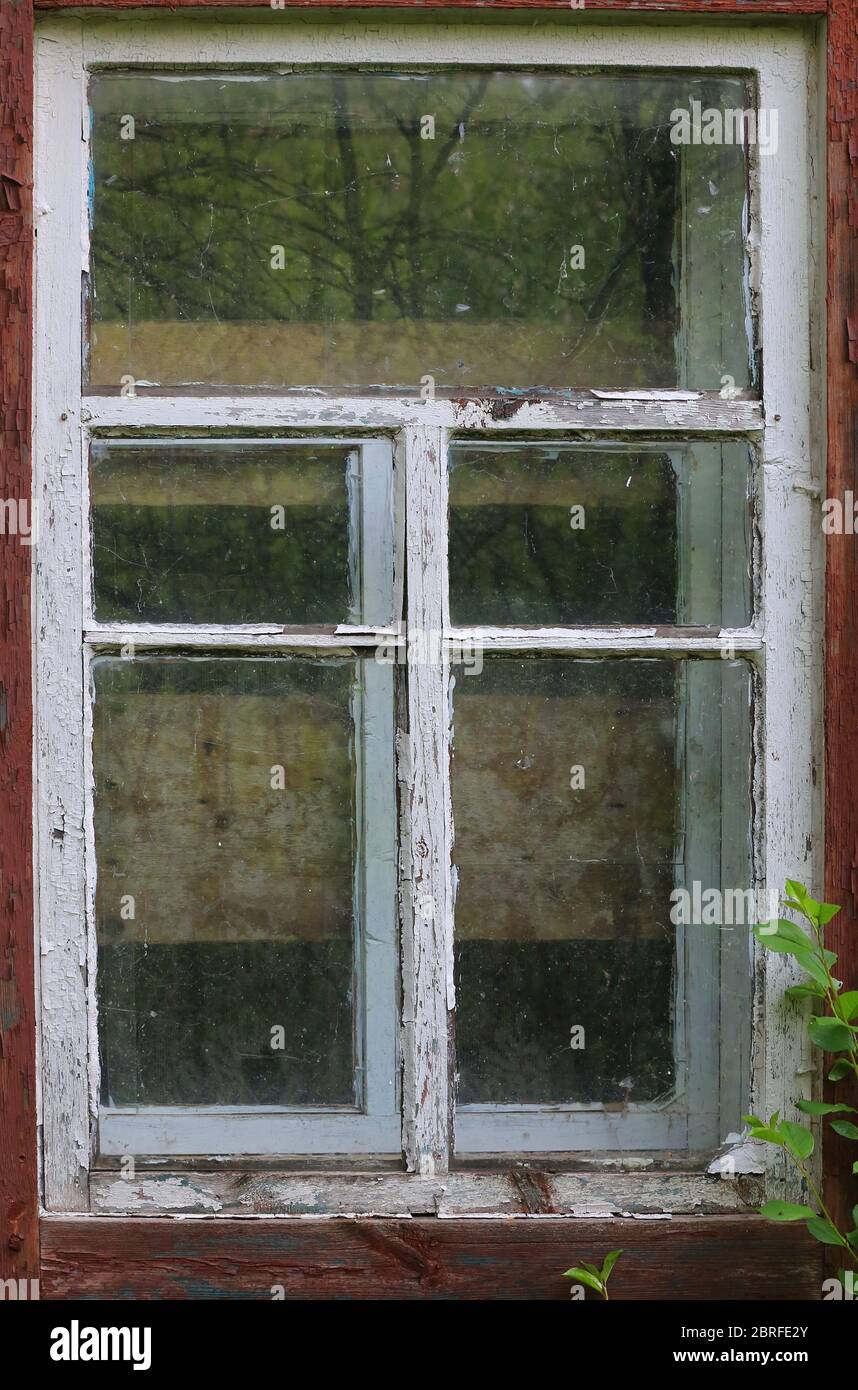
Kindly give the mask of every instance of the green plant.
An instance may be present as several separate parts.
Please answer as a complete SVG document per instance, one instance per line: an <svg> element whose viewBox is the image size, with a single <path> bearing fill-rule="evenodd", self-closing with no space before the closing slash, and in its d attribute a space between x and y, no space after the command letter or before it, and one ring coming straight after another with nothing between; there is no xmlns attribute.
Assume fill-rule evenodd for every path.
<svg viewBox="0 0 858 1390"><path fill-rule="evenodd" d="M788 988L787 997L799 1002L814 998L828 1013L815 1012L809 1021L809 1033L816 1046L837 1055L828 1080L839 1081L851 1074L858 1077L858 1028L851 1020L858 1016L858 990L843 991L843 984L831 974L838 957L825 946L825 926L841 909L832 902L817 902L803 885L787 877L787 895L783 905L800 914L811 929L811 933L785 917L753 927L756 939L767 949L792 956L809 979ZM799 1171L814 1205L807 1207L796 1202L770 1201L760 1211L768 1220L804 1220L810 1234L825 1245L837 1245L858 1269L858 1206L851 1209L856 1229L846 1233L838 1229L806 1165L815 1147L810 1125L797 1125L776 1113L765 1121L752 1114L743 1116L750 1138L781 1146ZM796 1101L803 1116L855 1115L855 1107L842 1102ZM858 1141L858 1126L848 1119L829 1119L833 1131ZM851 1171L858 1174L858 1162L854 1162Z"/></svg>
<svg viewBox="0 0 858 1390"><path fill-rule="evenodd" d="M818 1001L817 1011L809 1019L810 1040L823 1051L837 1056L827 1078L835 1082L851 1074L858 1077L858 1026L852 1021L858 1017L858 989L842 992L842 983L831 974L838 957L824 947L824 927L841 910L838 906L814 900L801 883L787 879L785 907L799 914L812 930L810 936L803 927L786 918L753 927L753 934L765 948L792 956L809 979L785 991L793 1001L803 1002L807 999ZM743 1117L751 1138L782 1147L798 1169L814 1205L808 1206L777 1200L766 1202L760 1213L772 1221L804 1221L810 1233L822 1243L838 1247L858 1269L858 1205L851 1210L855 1229L848 1232L839 1231L806 1165L814 1149L814 1138L809 1126L782 1120L777 1112L766 1121L753 1115ZM830 1117L831 1128L843 1137L858 1141L858 1125L842 1116L855 1113L855 1108L846 1104L799 1100L796 1108L809 1117ZM858 1160L851 1170L858 1174Z"/></svg>
<svg viewBox="0 0 858 1390"><path fill-rule="evenodd" d="M571 1278L600 1293L604 1300L608 1300L609 1296L607 1286L610 1273L623 1250L612 1250L605 1256L601 1269L587 1262L582 1262L581 1267L573 1267L564 1272L564 1277Z"/></svg>
<svg viewBox="0 0 858 1390"><path fill-rule="evenodd" d="M766 949L793 956L808 979L785 990L788 997L797 1002L817 1000L817 1010L809 1020L809 1037L816 1046L836 1057L827 1078L834 1083L850 1075L858 1077L858 1022L858 989L843 991L842 982L831 973L838 957L824 946L824 929L841 907L814 900L802 884L787 879L784 906L801 915L811 931L786 918L754 926L753 934ZM782 1147L796 1166L814 1205L810 1206L776 1199L765 1203L760 1213L773 1222L805 1220L808 1231L823 1244L839 1247L843 1254L858 1270L858 1204L852 1209L853 1230L844 1233L837 1227L806 1165L816 1142L809 1126L781 1119L777 1111L766 1121L754 1115L743 1116L750 1138ZM846 1103L798 1100L797 1110L810 1117L828 1117L833 1131L848 1139L858 1141L858 1124L844 1117L857 1111ZM585 1262L565 1272L565 1277L573 1278L608 1298L607 1278L622 1251L609 1252L601 1270ZM858 1159L852 1165L852 1174L858 1174ZM839 1277L845 1282L843 1268Z"/></svg>

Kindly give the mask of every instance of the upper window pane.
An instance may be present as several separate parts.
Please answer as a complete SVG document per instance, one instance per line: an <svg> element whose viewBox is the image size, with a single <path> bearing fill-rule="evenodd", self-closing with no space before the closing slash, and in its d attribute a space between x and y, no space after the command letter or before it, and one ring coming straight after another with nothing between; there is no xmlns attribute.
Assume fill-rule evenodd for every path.
<svg viewBox="0 0 858 1390"><path fill-rule="evenodd" d="M750 534L752 521L750 451L744 441L669 443L479 442L455 443L450 450L450 611L453 624L572 625L638 623L743 626L751 620Z"/></svg>
<svg viewBox="0 0 858 1390"><path fill-rule="evenodd" d="M115 390L127 379L165 386L393 388L403 391L472 389L664 386L718 389L726 375L740 389L753 384L745 257L746 172L741 113L750 107L748 84L740 77L647 73L599 74L490 70L378 73L316 70L308 73L98 74L92 79L94 191L89 376L92 389Z"/></svg>
<svg viewBox="0 0 858 1390"><path fill-rule="evenodd" d="M91 453L92 533L94 613L99 621L142 621L185 623L271 622L292 625L352 623L389 624L393 615L393 512L390 446L384 441L369 441L362 445L301 443L272 440L110 440L95 440Z"/></svg>

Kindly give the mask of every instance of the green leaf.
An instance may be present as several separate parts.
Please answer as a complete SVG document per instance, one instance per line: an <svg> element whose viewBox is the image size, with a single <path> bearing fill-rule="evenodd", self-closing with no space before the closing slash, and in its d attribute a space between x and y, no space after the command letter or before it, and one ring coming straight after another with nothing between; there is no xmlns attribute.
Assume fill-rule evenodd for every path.
<svg viewBox="0 0 858 1390"><path fill-rule="evenodd" d="M795 957L800 966L808 973L815 982L821 986L824 992L828 986L828 977L825 969L817 956L811 952L795 951Z"/></svg>
<svg viewBox="0 0 858 1390"><path fill-rule="evenodd" d="M833 1066L828 1075L828 1080L833 1081L837 1081L850 1074L852 1070L850 1063L847 1059L839 1059Z"/></svg>
<svg viewBox="0 0 858 1390"><path fill-rule="evenodd" d="M829 921L841 910L840 906L826 903L822 903L819 908L818 919L820 926L824 926Z"/></svg>
<svg viewBox="0 0 858 1390"><path fill-rule="evenodd" d="M748 1126L759 1127L765 1127L765 1122L756 1116L751 1114L746 1114L741 1117L742 1124Z"/></svg>
<svg viewBox="0 0 858 1390"><path fill-rule="evenodd" d="M787 997L795 1001L802 1001L810 997L825 998L825 987L820 983L815 982L805 983L788 987L785 992Z"/></svg>
<svg viewBox="0 0 858 1390"><path fill-rule="evenodd" d="M601 1276L602 1280L605 1284L616 1262L623 1252L622 1248L608 1252L602 1265Z"/></svg>
<svg viewBox="0 0 858 1390"><path fill-rule="evenodd" d="M583 1284L601 1294L604 1292L602 1281L596 1276L591 1275L588 1271L577 1267L573 1267L565 1272L563 1277L568 1277Z"/></svg>
<svg viewBox="0 0 858 1390"><path fill-rule="evenodd" d="M800 943L779 934L765 936L757 934L757 928L753 928L754 933L763 946L775 952L794 956L801 967L825 990L828 985L828 977L819 957L812 951L812 944L805 936Z"/></svg>
<svg viewBox="0 0 858 1390"><path fill-rule="evenodd" d="M846 1244L831 1222L821 1217L814 1217L806 1222L807 1229L817 1240L824 1244L842 1246Z"/></svg>
<svg viewBox="0 0 858 1390"><path fill-rule="evenodd" d="M763 929L766 924L761 924L752 928L752 933L762 945L771 950L783 953L792 954L803 949L801 945L777 932L766 933ZM809 946L810 942L805 942L804 946Z"/></svg>
<svg viewBox="0 0 858 1390"><path fill-rule="evenodd" d="M760 1214L772 1221L790 1221L802 1219L809 1217L816 1217L817 1213L812 1208L779 1200L773 1200L766 1203L760 1210Z"/></svg>
<svg viewBox="0 0 858 1390"><path fill-rule="evenodd" d="M831 1128L837 1133L843 1137L854 1140L858 1140L858 1126L849 1121L841 1120L831 1121Z"/></svg>
<svg viewBox="0 0 858 1390"><path fill-rule="evenodd" d="M809 1031L811 1040L826 1051L833 1052L838 1052L849 1048L852 1042L852 1035L848 1026L838 1019L828 1016L815 1016L811 1018Z"/></svg>
<svg viewBox="0 0 858 1390"><path fill-rule="evenodd" d="M601 1279L601 1270L595 1265L586 1261L582 1261L580 1266L598 1279Z"/></svg>
<svg viewBox="0 0 858 1390"><path fill-rule="evenodd" d="M795 944L804 949L810 949L813 945L812 939L800 926L786 918L780 918L775 922L771 922L759 924L752 929L755 936L765 944L777 937Z"/></svg>
<svg viewBox="0 0 858 1390"><path fill-rule="evenodd" d="M785 1137L786 1145L793 1155L801 1160L810 1156L814 1149L814 1139L810 1130L800 1125L782 1120L780 1128Z"/></svg>
<svg viewBox="0 0 858 1390"><path fill-rule="evenodd" d="M845 1021L849 1022L858 1015L858 989L846 992L839 996L838 1001L840 1015Z"/></svg>
<svg viewBox="0 0 858 1390"><path fill-rule="evenodd" d="M808 1115L823 1115L835 1113L855 1113L854 1107L841 1103L829 1103L814 1101L798 1100L796 1103L799 1110Z"/></svg>
<svg viewBox="0 0 858 1390"><path fill-rule="evenodd" d="M858 1175L858 1160L853 1162L852 1175Z"/></svg>
<svg viewBox="0 0 858 1390"><path fill-rule="evenodd" d="M752 928L752 933L760 943L768 949L778 952L789 954L795 954L809 949L811 943L806 940L801 943L796 942L791 938L785 936L781 933L776 931L767 933L763 930L765 923L760 926Z"/></svg>
<svg viewBox="0 0 858 1390"><path fill-rule="evenodd" d="M782 1146L786 1143L784 1136L776 1129L770 1126L759 1126L751 1129L749 1133L750 1138Z"/></svg>
<svg viewBox="0 0 858 1390"><path fill-rule="evenodd" d="M858 1249L858 1229L846 1233L846 1242L854 1249Z"/></svg>
<svg viewBox="0 0 858 1390"><path fill-rule="evenodd" d="M786 890L788 895L802 904L808 895L807 889L800 883L794 880L786 879Z"/></svg>

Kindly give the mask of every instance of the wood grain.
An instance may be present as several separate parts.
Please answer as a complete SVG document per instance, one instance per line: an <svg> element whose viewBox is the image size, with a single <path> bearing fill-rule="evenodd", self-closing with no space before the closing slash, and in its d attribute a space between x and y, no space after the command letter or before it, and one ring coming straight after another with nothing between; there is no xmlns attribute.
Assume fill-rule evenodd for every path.
<svg viewBox="0 0 858 1390"><path fill-rule="evenodd" d="M854 0L833 0L828 29L828 229L827 350L828 498L858 497L858 81L858 12ZM854 535L829 535L827 539L826 624L826 899L843 907L828 929L828 944L838 955L837 973L849 989L858 987L858 743L855 714L858 695L858 565ZM851 1175L857 1146L826 1128L824 1154L826 1199L840 1229L852 1229L851 1208L858 1198L858 1180ZM828 1083L826 1097L858 1105L858 1086L843 1081L835 1087Z"/></svg>
<svg viewBox="0 0 858 1390"><path fill-rule="evenodd" d="M612 1283L612 1300L815 1300L821 1296L821 1249L805 1232L752 1217L680 1218L654 1221L535 1218L372 1220L179 1220L173 1219L47 1218L42 1221L42 1297L49 1299L272 1299L272 1286L281 1285L286 1299L373 1300L569 1300L570 1283L562 1273L575 1259L601 1259L611 1248L625 1251Z"/></svg>
<svg viewBox="0 0 858 1390"><path fill-rule="evenodd" d="M9 522L10 512L4 509L0 539L0 1278L32 1279L38 1275L35 1043L32 862L32 719L30 601L31 546L23 543L21 519L29 529L31 488L32 216L33 19L30 0L5 0L0 6L0 412L1 502L14 502L16 529Z"/></svg>

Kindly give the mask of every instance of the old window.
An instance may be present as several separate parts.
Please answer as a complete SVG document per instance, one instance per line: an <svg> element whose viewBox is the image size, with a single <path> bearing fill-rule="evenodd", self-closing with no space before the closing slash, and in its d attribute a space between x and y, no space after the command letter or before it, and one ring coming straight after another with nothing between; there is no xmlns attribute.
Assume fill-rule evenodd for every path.
<svg viewBox="0 0 858 1390"><path fill-rule="evenodd" d="M40 865L49 1204L83 1206L90 1165L175 1156L372 1157L423 1175L498 1155L677 1155L705 1163L733 1130L750 1096L777 1094L763 1044L752 1049L752 903L806 861L811 798L771 750L799 745L809 768L814 685L781 638L814 622L809 517L808 283L806 50L782 34L776 62L763 27L698 44L691 33L551 30L424 28L346 34L287 27L251 26L46 24L39 74L42 544L39 551ZM699 902L715 890L732 908L700 918Z"/></svg>

